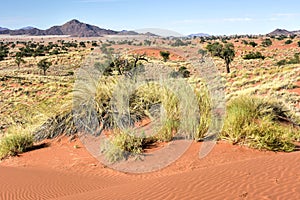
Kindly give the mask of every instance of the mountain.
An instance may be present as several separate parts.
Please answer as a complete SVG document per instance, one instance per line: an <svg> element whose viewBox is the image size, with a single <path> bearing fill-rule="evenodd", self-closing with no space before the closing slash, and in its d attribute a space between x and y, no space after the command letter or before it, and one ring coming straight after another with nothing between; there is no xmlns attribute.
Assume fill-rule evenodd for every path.
<svg viewBox="0 0 300 200"><path fill-rule="evenodd" d="M208 37L211 35L204 33L197 33L195 34L191 34L186 37Z"/></svg>
<svg viewBox="0 0 300 200"><path fill-rule="evenodd" d="M131 31L123 30L119 32L118 31L118 35L138 35L140 34L134 31Z"/></svg>
<svg viewBox="0 0 300 200"><path fill-rule="evenodd" d="M296 35L300 35L300 30L295 30L297 31L292 31L292 33Z"/></svg>
<svg viewBox="0 0 300 200"><path fill-rule="evenodd" d="M72 20L60 26L53 26L48 29L44 30L39 29L32 27L27 27L17 30L10 30L8 29L0 30L0 34L21 35L34 35L32 36L39 35L69 35L75 37L96 37L104 35L109 35L116 34L120 33L117 31L109 30L100 28L96 26L83 23L75 19Z"/></svg>
<svg viewBox="0 0 300 200"><path fill-rule="evenodd" d="M24 27L18 30L30 30L36 28L31 26L27 26L25 27Z"/></svg>
<svg viewBox="0 0 300 200"><path fill-rule="evenodd" d="M8 28L0 27L0 31L10 30Z"/></svg>
<svg viewBox="0 0 300 200"><path fill-rule="evenodd" d="M165 29L153 28L146 28L142 29L138 29L134 31L137 32L141 34L145 34L149 36L153 35L165 37L182 37L183 35L174 31Z"/></svg>
<svg viewBox="0 0 300 200"><path fill-rule="evenodd" d="M83 23L75 19L72 20L66 23L61 26L54 26L46 30L45 31L45 35L68 35L76 37L95 37L105 35L109 35L116 34L119 32L110 30L100 28L96 26Z"/></svg>
<svg viewBox="0 0 300 200"><path fill-rule="evenodd" d="M267 34L267 35L272 36L287 35L285 36L292 35L293 35L293 32L283 29L277 29L273 31Z"/></svg>

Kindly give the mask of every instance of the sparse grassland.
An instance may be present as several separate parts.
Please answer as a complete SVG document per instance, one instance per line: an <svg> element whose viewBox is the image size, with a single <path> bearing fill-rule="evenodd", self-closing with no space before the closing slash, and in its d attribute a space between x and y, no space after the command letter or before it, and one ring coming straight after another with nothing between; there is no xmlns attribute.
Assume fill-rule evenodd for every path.
<svg viewBox="0 0 300 200"><path fill-rule="evenodd" d="M23 56L25 63L21 63L20 69L15 62L16 47L10 50L11 54L0 62L0 112L0 148L2 157L22 152L33 144L32 133L35 141L55 137L62 134L71 135L78 131L74 123L74 114L72 110L73 91L78 69L92 48L100 48L102 52L110 53L117 52L126 52L141 48L144 43L148 46L154 45L146 61L136 61L137 66L145 66L147 62L169 66L175 74L189 82L195 82L192 69L189 62L181 60L189 57L189 51L197 52L211 42L217 41L234 43L236 55L231 64L231 74L225 73L225 64L220 58L214 58L216 64L226 82L227 117L220 138L236 144L246 145L254 148L278 151L292 151L295 147L295 142L300 140L299 125L300 110L299 105L300 95L289 91L298 87L295 83L300 81L300 68L298 62L286 63L278 67L277 62L283 59L292 58L300 49L295 42L287 45L284 41L272 38L272 44L264 38L255 38L200 38L176 40L170 39L151 38L146 41L140 40L123 40L103 39L99 42L64 42L60 41L52 43L52 50L39 48L31 44L27 45L31 53L40 53L34 56ZM119 72L115 61L107 76L97 82L95 89L95 100L93 105L99 126L95 130L111 129L112 133L109 140L117 148L111 148L104 144L102 151L107 154L111 161L115 161L126 152L141 153L147 143L171 141L180 125L180 116L178 100L175 95L166 88L150 83L139 87L130 97L130 112L133 124L146 118L151 119L153 109L160 110L159 104L164 108L166 117L162 127L154 137L136 137L131 133L125 133L116 128L112 118L113 111L110 106L113 88L117 85L119 78L126 75L126 68L122 68ZM199 126L191 137L197 141L204 138L210 123L210 106L209 95L203 86L191 84L199 105L197 109L202 116ZM45 77L37 66L38 62L45 58L52 63ZM160 47L171 49L170 58L163 61L160 55L156 55L154 49ZM132 63L136 55L128 56L120 64ZM77 114L78 119L87 114L85 109ZM82 88L82 95L88 94L88 88ZM250 60L244 59L246 55L252 55ZM180 52L179 56L175 56L174 52ZM186 70L182 74L178 73L182 69ZM261 53L252 56L253 52ZM21 48L23 44L16 44ZM265 59L251 59L259 57ZM21 127L23 131L15 127Z"/></svg>

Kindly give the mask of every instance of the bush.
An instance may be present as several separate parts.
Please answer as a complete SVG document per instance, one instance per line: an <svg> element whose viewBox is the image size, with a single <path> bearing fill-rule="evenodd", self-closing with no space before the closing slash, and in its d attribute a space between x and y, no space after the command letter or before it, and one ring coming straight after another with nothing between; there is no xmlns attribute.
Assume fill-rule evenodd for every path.
<svg viewBox="0 0 300 200"><path fill-rule="evenodd" d="M258 44L253 41L249 42L249 45L253 46L251 47L256 47Z"/></svg>
<svg viewBox="0 0 300 200"><path fill-rule="evenodd" d="M176 47L182 46L186 46L192 43L188 42L183 42L183 41L179 39L175 39L177 40L172 44L170 45Z"/></svg>
<svg viewBox="0 0 300 200"><path fill-rule="evenodd" d="M85 42L82 41L78 44L82 47L85 48L86 47Z"/></svg>
<svg viewBox="0 0 300 200"><path fill-rule="evenodd" d="M95 42L92 42L92 46L95 47L99 46L98 45L97 42L93 41Z"/></svg>
<svg viewBox="0 0 300 200"><path fill-rule="evenodd" d="M246 45L248 45L249 44L247 40L242 40L242 43Z"/></svg>
<svg viewBox="0 0 300 200"><path fill-rule="evenodd" d="M198 55L199 54L203 56L207 54L207 50L201 49L199 49L198 51Z"/></svg>
<svg viewBox="0 0 300 200"><path fill-rule="evenodd" d="M262 46L264 47L268 47L272 45L272 43L271 39L267 38L264 40L263 39Z"/></svg>
<svg viewBox="0 0 300 200"><path fill-rule="evenodd" d="M253 59L263 59L264 61L265 57L266 56L264 56L259 52L252 52L247 54L242 58L246 60Z"/></svg>
<svg viewBox="0 0 300 200"><path fill-rule="evenodd" d="M286 45L287 43L287 45L292 43L293 41L289 39L290 40L286 40L285 43Z"/></svg>
<svg viewBox="0 0 300 200"><path fill-rule="evenodd" d="M240 96L230 101L227 108L227 115L221 136L222 139L228 140L235 144L243 144L255 148L276 151L293 151L295 147L289 135L294 135L295 131L292 126L285 126L280 123L280 119L287 119L294 120L291 113L278 102L272 100L264 99L252 96Z"/></svg>
<svg viewBox="0 0 300 200"><path fill-rule="evenodd" d="M287 36L285 35L281 35L275 38L278 40L283 40L287 38Z"/></svg>
<svg viewBox="0 0 300 200"><path fill-rule="evenodd" d="M275 64L278 66L279 66L279 67L287 64L287 60L285 59L279 61Z"/></svg>
<svg viewBox="0 0 300 200"><path fill-rule="evenodd" d="M6 157L10 156L14 156L19 154L20 153L24 152L28 149L33 146L33 141L34 143L33 137L31 134L27 134L18 133L14 134L9 134L0 139L0 159L6 158Z"/></svg>
<svg viewBox="0 0 300 200"><path fill-rule="evenodd" d="M183 67L180 67L178 71L173 71L170 75L170 77L175 78L179 77L188 78L190 75L190 73L186 67L182 66Z"/></svg>
<svg viewBox="0 0 300 200"><path fill-rule="evenodd" d="M284 59L277 62L276 65L279 66L285 65L288 64L296 64L300 63L299 53L295 53L293 58L291 58L288 60Z"/></svg>
<svg viewBox="0 0 300 200"><path fill-rule="evenodd" d="M142 153L143 149L143 143L146 139L143 137L138 137L133 134L122 132L118 130L114 130L113 135L107 140L102 143L100 147L101 153L103 153L108 161L112 163L125 159L126 159L131 155L129 154L137 155Z"/></svg>
<svg viewBox="0 0 300 200"><path fill-rule="evenodd" d="M164 62L165 62L169 59L170 53L169 51L160 51L160 54L163 58Z"/></svg>

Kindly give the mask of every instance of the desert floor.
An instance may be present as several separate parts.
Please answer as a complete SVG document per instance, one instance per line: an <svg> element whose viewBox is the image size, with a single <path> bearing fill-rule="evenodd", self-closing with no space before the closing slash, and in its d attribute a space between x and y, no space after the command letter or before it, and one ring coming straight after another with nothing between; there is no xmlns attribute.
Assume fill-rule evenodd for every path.
<svg viewBox="0 0 300 200"><path fill-rule="evenodd" d="M300 199L300 173L299 169L300 159L300 151L289 153L279 153L255 150L222 142L218 142L209 155L199 160L198 153L202 143L193 143L183 156L169 166L158 171L144 174L132 174L119 172L104 166L86 150L79 139L71 141L67 138L61 138L53 141L45 141L44 147L4 160L0 164L0 199Z"/></svg>

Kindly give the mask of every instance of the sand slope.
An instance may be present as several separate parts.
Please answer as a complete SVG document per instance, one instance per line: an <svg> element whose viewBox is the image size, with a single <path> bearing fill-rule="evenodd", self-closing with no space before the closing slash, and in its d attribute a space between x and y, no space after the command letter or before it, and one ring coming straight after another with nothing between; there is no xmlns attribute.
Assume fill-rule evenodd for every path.
<svg viewBox="0 0 300 200"><path fill-rule="evenodd" d="M229 145L223 142L217 144L211 153L203 159L198 159L198 154L201 143L193 143L190 148L178 161L159 171L145 174L128 174L115 171L104 166L91 156L82 146L80 141L70 142L66 139L60 141L52 142L50 146L23 154L18 157L5 160L0 163L0 199L300 199L300 152L286 153L263 152L242 147ZM82 148L74 148L75 144Z"/></svg>

